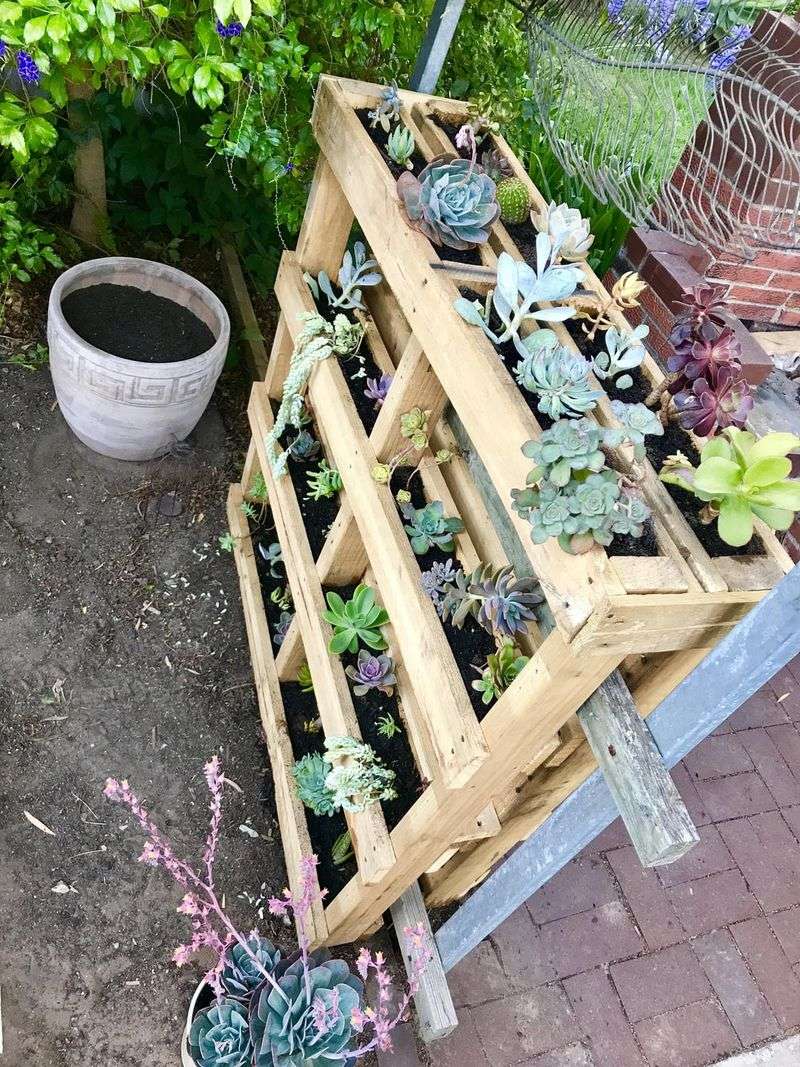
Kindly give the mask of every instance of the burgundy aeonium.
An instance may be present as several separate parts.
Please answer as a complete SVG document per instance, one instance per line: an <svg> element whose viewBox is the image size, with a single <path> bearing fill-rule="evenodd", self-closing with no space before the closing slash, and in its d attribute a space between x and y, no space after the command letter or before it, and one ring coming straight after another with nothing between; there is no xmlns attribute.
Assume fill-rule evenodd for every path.
<svg viewBox="0 0 800 1067"><path fill-rule="evenodd" d="M739 366L741 358L741 347L735 332L728 327L718 330L712 323L706 322L694 336L683 344L674 347L674 351L667 361L667 367L670 373L678 375L669 390L674 394L696 379L703 378L710 382L720 367L727 365Z"/></svg>
<svg viewBox="0 0 800 1067"><path fill-rule="evenodd" d="M753 406L753 400L748 383L731 365L722 365L711 377L711 381L698 377L690 388L675 396L675 404L678 411L680 424L685 430L695 432L698 436L707 437L728 426L743 427Z"/></svg>

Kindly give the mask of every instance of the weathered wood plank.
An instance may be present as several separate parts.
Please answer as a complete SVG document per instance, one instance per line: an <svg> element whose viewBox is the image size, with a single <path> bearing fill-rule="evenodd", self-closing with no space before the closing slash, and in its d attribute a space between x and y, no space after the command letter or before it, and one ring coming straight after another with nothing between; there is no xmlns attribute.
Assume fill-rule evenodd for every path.
<svg viewBox="0 0 800 1067"><path fill-rule="evenodd" d="M237 339L243 348L249 372L254 380L261 380L265 376L268 360L266 346L255 313L237 252L233 245L227 241L221 241L220 247L223 278L239 334Z"/></svg>

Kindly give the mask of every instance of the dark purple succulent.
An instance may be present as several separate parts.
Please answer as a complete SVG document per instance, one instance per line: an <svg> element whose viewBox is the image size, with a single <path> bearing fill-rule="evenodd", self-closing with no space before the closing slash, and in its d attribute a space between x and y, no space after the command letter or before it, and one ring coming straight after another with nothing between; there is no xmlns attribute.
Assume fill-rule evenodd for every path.
<svg viewBox="0 0 800 1067"><path fill-rule="evenodd" d="M393 688L396 683L393 659L389 656L384 654L374 655L362 648L358 654L356 666L348 666L345 673L355 683L353 692L357 696L363 696L369 691L375 689L392 696Z"/></svg>
<svg viewBox="0 0 800 1067"><path fill-rule="evenodd" d="M373 379L367 379L364 396L374 401L374 407L376 411L383 405L393 380L393 375L384 372L379 378Z"/></svg>
<svg viewBox="0 0 800 1067"><path fill-rule="evenodd" d="M748 383L741 375L740 369L724 363L716 372L710 382L704 378L696 378L691 387L675 396L675 404L678 411L680 424L686 431L692 431L701 437L708 437L729 426L743 427L754 403Z"/></svg>
<svg viewBox="0 0 800 1067"><path fill-rule="evenodd" d="M732 329L725 327L721 330L708 321L698 330L694 340L690 340L674 348L673 355L668 358L667 365L669 372L677 376L670 386L670 391L673 395L690 387L692 382L702 377L710 383L720 368L725 365L740 370L741 360L741 348L738 338Z"/></svg>
<svg viewBox="0 0 800 1067"><path fill-rule="evenodd" d="M679 312L675 325L687 324L697 331L705 322L710 322L720 327L726 326L726 320L723 313L726 306L726 286L702 283L693 287L684 289L681 300L675 302Z"/></svg>

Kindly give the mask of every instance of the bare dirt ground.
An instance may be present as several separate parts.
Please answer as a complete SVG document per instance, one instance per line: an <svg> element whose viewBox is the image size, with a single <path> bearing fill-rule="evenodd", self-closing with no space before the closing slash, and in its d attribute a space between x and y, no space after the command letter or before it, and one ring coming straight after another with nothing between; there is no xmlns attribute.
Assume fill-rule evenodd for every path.
<svg viewBox="0 0 800 1067"><path fill-rule="evenodd" d="M186 933L185 921L174 912L181 893L162 873L135 863L142 841L130 817L101 797L106 776L128 777L184 851L199 857L207 825L203 762L217 751L241 793L228 789L218 880L225 889L229 908L245 930L257 922L258 901L283 887L285 875L268 771L265 767L234 563L216 544L225 527L226 484L239 473L243 444L244 383L229 376L192 439L189 453L149 464L126 464L97 457L74 439L57 409L49 371L0 366L0 981L4 1067L175 1067L188 999L200 973L198 967L179 972L168 960ZM162 493L175 493L182 513L172 518L158 513L157 502ZM28 822L25 810L52 830L52 837Z"/></svg>

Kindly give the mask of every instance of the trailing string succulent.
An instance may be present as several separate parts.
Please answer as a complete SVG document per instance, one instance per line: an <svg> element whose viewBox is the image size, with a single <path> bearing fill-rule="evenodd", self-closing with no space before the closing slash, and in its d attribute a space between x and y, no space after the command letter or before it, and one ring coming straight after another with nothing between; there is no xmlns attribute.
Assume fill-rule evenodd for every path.
<svg viewBox="0 0 800 1067"><path fill-rule="evenodd" d="M726 324L723 316L724 304L722 287L703 285L685 291L681 305L684 310L677 320L670 335L672 353L667 361L667 369L674 376L668 387L674 399L680 425L702 437L708 437L729 426L743 427L754 403L750 388L744 377L741 361L741 347L735 332Z"/></svg>
<svg viewBox="0 0 800 1067"><path fill-rule="evenodd" d="M537 441L527 442L522 451L537 464L528 475L526 489L512 491L513 508L531 523L531 538L538 545L555 536L565 551L576 553L588 551L594 543L609 545L615 534L637 537L642 535L650 510L631 485L607 467L602 444L619 444L625 437L625 430L599 428L586 419L574 421L560 420Z"/></svg>
<svg viewBox="0 0 800 1067"><path fill-rule="evenodd" d="M253 1067L300 1067L319 1064L344 1067L348 1060L347 1052L354 1036L353 1013L359 1010L365 987L342 960L331 959L327 949L316 949L307 957L284 961L276 970L277 989L266 983L251 1009L250 1024L254 1055Z"/></svg>
<svg viewBox="0 0 800 1067"><path fill-rule="evenodd" d="M318 303L324 293L331 310L366 310L362 298L362 287L372 287L380 284L383 279L376 260L368 257L365 245L359 241L355 241L352 252L346 250L337 277L340 293L336 296L328 274L324 271L320 271L316 278L305 272L304 278Z"/></svg>
<svg viewBox="0 0 800 1067"><path fill-rule="evenodd" d="M646 289L647 285L636 272L631 271L623 273L612 287L608 300L586 308L580 308L577 317L585 321L581 324L589 340L594 338L598 330L608 330L613 324L613 320L608 316L615 310L627 310L638 306L641 293Z"/></svg>
<svg viewBox="0 0 800 1067"><path fill-rule="evenodd" d="M528 630L527 623L536 619L533 608L545 601L536 578L514 579L512 567L506 567L495 570L489 565L480 564L471 574L460 569L443 583L444 589L441 599L441 617L459 629L470 615L488 632L499 637L513 637Z"/></svg>
<svg viewBox="0 0 800 1067"><path fill-rule="evenodd" d="M487 705L497 699L511 684L528 662L530 658L523 654L513 642L507 641L494 653L488 656L484 669L474 668L480 672L480 678L472 682L472 688L482 694L482 702Z"/></svg>
<svg viewBox="0 0 800 1067"><path fill-rule="evenodd" d="M790 433L770 433L759 439L752 433L728 426L719 437L709 439L701 449L699 466L695 467L682 453L668 457L659 475L663 481L687 490L706 503L700 517L708 523L717 519L717 530L723 541L733 546L747 545L753 534L754 518L759 518L774 530L788 530L800 508L800 480L790 478L792 464L788 454L800 453L800 437Z"/></svg>
<svg viewBox="0 0 800 1067"><path fill-rule="evenodd" d="M373 379L367 379L364 391L364 396L374 401L374 406L375 410L380 409L385 401L390 387L393 380L393 375L387 372L382 374L379 378Z"/></svg>
<svg viewBox="0 0 800 1067"><path fill-rule="evenodd" d="M282 645L288 633L288 631L294 618L294 614L288 611L282 611L279 620L274 626L274 631L273 639L274 643L278 648Z"/></svg>
<svg viewBox="0 0 800 1067"><path fill-rule="evenodd" d="M537 409L555 420L563 415L578 416L592 410L603 395L602 391L593 389L589 381L590 365L583 356L561 345L552 330L542 329L530 334L522 340L520 346L527 352L514 369L515 378L521 386L539 397Z"/></svg>
<svg viewBox="0 0 800 1067"><path fill-rule="evenodd" d="M443 155L433 160L416 176L407 172L397 179L397 190L411 226L424 234L436 246L443 245L457 249L470 249L488 241L489 228L499 215L495 184L483 171L481 167L457 156Z"/></svg>
<svg viewBox="0 0 800 1067"><path fill-rule="evenodd" d="M639 367L646 356L646 350L642 342L649 334L649 326L642 324L624 335L614 326L609 327L604 336L605 350L596 354L593 360L594 373L601 380L611 380L619 390L630 388L634 381L628 372Z"/></svg>
<svg viewBox="0 0 800 1067"><path fill-rule="evenodd" d="M497 185L496 195L502 221L513 224L521 224L529 218L531 203L529 190L525 181L521 177L512 176L502 178Z"/></svg>
<svg viewBox="0 0 800 1067"><path fill-rule="evenodd" d="M345 673L354 683L354 695L363 696L372 690L377 690L389 696L393 695L393 688L396 683L393 658L385 654L373 655L365 649L359 650L356 666L347 666Z"/></svg>
<svg viewBox="0 0 800 1067"><path fill-rule="evenodd" d="M293 765L292 772L299 798L306 807L317 815L333 815L335 810L330 792L325 784L327 776L331 770L331 766L320 753L310 753Z"/></svg>
<svg viewBox="0 0 800 1067"><path fill-rule="evenodd" d="M548 235L538 234L536 241L536 264L532 266L504 252L498 257L496 287L488 293L484 307L461 296L454 303L455 310L470 324L481 328L497 346L511 339L522 357L527 357L528 351L518 333L525 323L536 321L563 321L576 314L572 307L536 308L536 303L561 301L573 293L582 275L580 268L558 265L553 261L553 251ZM493 308L503 328L498 334L490 328L490 313Z"/></svg>
<svg viewBox="0 0 800 1067"><path fill-rule="evenodd" d="M355 590L351 599L345 602L339 594L330 590L326 595L328 609L323 613L323 617L333 628L333 635L329 643L329 649L333 654L340 655L346 651L356 654L360 642L375 651L383 651L388 646L380 628L389 622L388 613L375 603L375 592L365 584L360 584Z"/></svg>
<svg viewBox="0 0 800 1067"><path fill-rule="evenodd" d="M413 171L412 157L416 148L416 144L412 132L405 127L398 124L388 138L386 148L387 153L394 163Z"/></svg>
<svg viewBox="0 0 800 1067"><path fill-rule="evenodd" d="M325 738L325 758L332 768L325 779L325 787L329 791L334 809L355 812L362 812L371 804L378 801L395 799L397 795L394 785L395 773L384 765L371 747L345 735Z"/></svg>
<svg viewBox="0 0 800 1067"><path fill-rule="evenodd" d="M393 82L382 90L378 104L373 111L367 112L371 127L374 128L380 125L384 132L389 134L392 124L399 120L401 107L401 103L397 83Z"/></svg>
<svg viewBox="0 0 800 1067"><path fill-rule="evenodd" d="M223 987L230 996L246 1001L264 980L264 972L273 973L281 958L281 953L271 941L254 933L248 937L246 947L237 943L230 945L225 953L225 959L220 978Z"/></svg>
<svg viewBox="0 0 800 1067"><path fill-rule="evenodd" d="M464 531L464 525L460 517L445 517L443 503L434 500L421 509L417 509L409 502L402 504L400 510L406 522L405 529L415 554L423 555L435 547L447 552L452 551L455 546L453 535Z"/></svg>
<svg viewBox="0 0 800 1067"><path fill-rule="evenodd" d="M322 459L317 470L310 472L307 476L307 483L309 491L306 498L316 501L333 497L342 489L343 485L339 472L334 468L329 468L325 460Z"/></svg>
<svg viewBox="0 0 800 1067"><path fill-rule="evenodd" d="M279 542L274 542L265 547L264 542L258 541L258 550L260 555L267 565L271 577L277 579L283 576L284 571L282 570L283 564L282 548Z"/></svg>
<svg viewBox="0 0 800 1067"><path fill-rule="evenodd" d="M590 231L590 221L582 217L579 211L564 204L557 205L552 200L546 209L535 218L536 228L549 236L559 258L568 261L585 260L595 239Z"/></svg>

